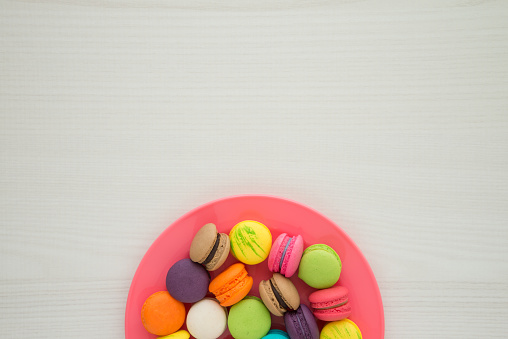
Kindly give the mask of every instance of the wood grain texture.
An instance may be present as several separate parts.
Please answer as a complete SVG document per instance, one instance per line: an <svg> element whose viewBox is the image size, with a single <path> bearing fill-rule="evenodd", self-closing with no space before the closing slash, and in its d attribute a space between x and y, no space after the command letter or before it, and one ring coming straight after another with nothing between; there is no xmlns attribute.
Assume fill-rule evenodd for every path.
<svg viewBox="0 0 508 339"><path fill-rule="evenodd" d="M378 280L385 305L386 338L505 338L508 328L508 6L506 1L455 0L433 1L291 1L78 0L4 1L0 1L0 326L1 338L25 337L122 338L124 309L130 281L146 249L165 227L188 210L215 198L242 193L264 193L287 197L312 206L342 226L364 252Z"/></svg>

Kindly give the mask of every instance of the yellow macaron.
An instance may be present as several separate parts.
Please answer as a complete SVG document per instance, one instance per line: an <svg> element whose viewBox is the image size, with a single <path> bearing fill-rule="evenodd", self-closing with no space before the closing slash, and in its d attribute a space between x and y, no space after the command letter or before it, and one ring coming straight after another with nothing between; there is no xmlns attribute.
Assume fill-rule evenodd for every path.
<svg viewBox="0 0 508 339"><path fill-rule="evenodd" d="M360 330L356 324L352 321L348 319L343 319L343 320L331 322L325 325L322 330L320 335L320 339L362 339L362 335Z"/></svg>
<svg viewBox="0 0 508 339"><path fill-rule="evenodd" d="M258 264L265 260L269 255L272 243L272 237L268 228L263 224L259 222L251 220L245 220L235 225L231 230L229 235L230 239L230 247L232 255L237 259L245 264L252 265Z"/></svg>
<svg viewBox="0 0 508 339"><path fill-rule="evenodd" d="M159 339L189 339L190 337L190 333L185 330L181 330L166 336L156 338Z"/></svg>

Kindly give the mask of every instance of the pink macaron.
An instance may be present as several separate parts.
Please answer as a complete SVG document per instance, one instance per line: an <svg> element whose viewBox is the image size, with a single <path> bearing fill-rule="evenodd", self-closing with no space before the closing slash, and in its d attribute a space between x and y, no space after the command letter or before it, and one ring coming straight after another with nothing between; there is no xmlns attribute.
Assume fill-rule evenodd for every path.
<svg viewBox="0 0 508 339"><path fill-rule="evenodd" d="M303 253L304 245L303 238L299 235L292 237L288 236L285 232L284 234L279 235L272 246L268 259L268 265L270 272L279 273L289 278L297 271Z"/></svg>
<svg viewBox="0 0 508 339"><path fill-rule="evenodd" d="M350 316L352 311L350 303L348 301L348 289L343 286L335 286L330 288L316 291L309 295L309 300L314 316L318 319L325 321L335 321L344 319Z"/></svg>

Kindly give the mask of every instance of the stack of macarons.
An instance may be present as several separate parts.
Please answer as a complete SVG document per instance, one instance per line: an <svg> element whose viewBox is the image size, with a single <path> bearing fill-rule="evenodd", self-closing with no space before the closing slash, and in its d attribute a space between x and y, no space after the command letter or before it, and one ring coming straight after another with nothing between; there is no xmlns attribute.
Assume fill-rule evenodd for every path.
<svg viewBox="0 0 508 339"><path fill-rule="evenodd" d="M358 326L348 318L352 311L348 298L348 288L337 285L342 268L340 257L330 246L323 244L314 244L306 248L301 235L280 234L272 244L272 234L265 225L257 221L245 220L235 225L228 234L218 232L215 224L209 223L201 227L192 240L189 257L178 261L171 266L166 275L166 291L159 291L149 296L142 307L141 320L147 331L165 339L187 339L191 336L195 338L212 339L218 338L228 329L234 339L323 339L362 338ZM248 266L260 264L267 259L272 277L259 283L259 298L249 294L253 285L253 278L249 275ZM310 305L301 304L299 292L290 279L297 271L299 279L317 290L308 296ZM271 329L271 312L274 316L283 317L286 331ZM230 252L237 261L212 278L210 272L217 271L225 262ZM320 332L316 319L328 322ZM191 304L187 312L184 304ZM187 331L180 329L186 323Z"/></svg>

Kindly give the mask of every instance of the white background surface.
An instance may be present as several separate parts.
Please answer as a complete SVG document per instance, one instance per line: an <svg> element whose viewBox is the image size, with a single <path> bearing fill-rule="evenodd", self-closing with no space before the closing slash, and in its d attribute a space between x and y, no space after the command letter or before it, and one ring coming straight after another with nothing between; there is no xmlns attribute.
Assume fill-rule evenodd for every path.
<svg viewBox="0 0 508 339"><path fill-rule="evenodd" d="M293 199L317 209L343 227L365 254L378 280L385 307L386 338L507 338L508 326L508 5L506 1L459 0L421 1L315 1L93 0L4 1L0 1L0 126L1 130L0 263L0 330L2 338L123 338L124 309L130 281L145 251L165 227L190 209L217 198L242 193L267 193Z"/></svg>

